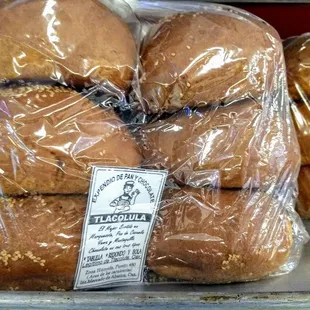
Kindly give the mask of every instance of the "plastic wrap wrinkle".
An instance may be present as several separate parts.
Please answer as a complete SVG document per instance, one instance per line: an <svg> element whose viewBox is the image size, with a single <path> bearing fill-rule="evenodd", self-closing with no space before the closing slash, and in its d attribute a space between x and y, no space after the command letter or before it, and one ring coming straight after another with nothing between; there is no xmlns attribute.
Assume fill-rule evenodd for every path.
<svg viewBox="0 0 310 310"><path fill-rule="evenodd" d="M284 126L282 119L275 118L273 123L269 125L269 120L263 120L260 105L249 100L244 102L235 103L225 107L219 107L215 109L205 109L188 116L182 111L165 120L145 126L141 133L143 144L145 148L145 164L149 166L160 164L162 167L170 169L172 175L179 181L183 183L190 176L199 171L214 170L220 172L219 185L223 187L243 187L249 180L254 187L262 186L269 181L265 179L279 170L274 169L275 164L280 171L292 162L298 163L298 150L291 149L285 144L277 125L277 121ZM278 157L278 162L270 161L271 156ZM266 128L261 129L261 122L266 123ZM258 130L262 130L263 135L257 136ZM169 131L168 128L178 128L179 130Z"/></svg>
<svg viewBox="0 0 310 310"><path fill-rule="evenodd" d="M309 121L310 109L309 105L310 91L310 67L309 63L310 57L310 34L306 33L298 37L291 38L284 42L284 49L287 71L289 94L291 98L291 111L301 151L301 160L302 166L298 180L299 188L299 196L297 204L297 210L302 217L306 218L310 218L310 214L309 210L310 202L308 191L308 166L310 163L310 149L309 144L310 130Z"/></svg>
<svg viewBox="0 0 310 310"><path fill-rule="evenodd" d="M204 201L208 201L208 196L211 190L184 188L171 197L173 206L168 205L159 212L163 219L163 223L155 229L154 234L157 234L157 240L150 245L150 255L148 261L150 268L169 278L178 269L178 277L185 280L212 283L218 283L242 280L253 280L264 276L264 273L268 274L275 270L285 262L289 253L292 241L287 232L291 230L289 220L284 215L282 220L281 215L286 210L280 208L273 199L262 193L241 193L237 191L220 190L217 202L219 208L217 212L206 212L199 207L187 201L191 195L197 196ZM215 237L202 239L200 230L205 230L207 234ZM194 237L189 239L178 237L189 234ZM245 209L241 206L246 206L248 204L252 207ZM181 260L183 264L177 263L176 259ZM271 223L277 218L277 223ZM246 272L254 274L249 276ZM169 254L165 250L169 248ZM194 238L196 233L198 238ZM267 203L271 200L272 204Z"/></svg>
<svg viewBox="0 0 310 310"><path fill-rule="evenodd" d="M254 96L261 94L262 90L255 89L262 83L262 78L268 78L268 74L274 70L263 72L264 61L271 59L266 52L274 52L275 48L272 43L268 42L272 46L271 50L266 49L261 52L263 56L259 57L257 50L248 50L254 46L259 46L261 41L263 46L269 41L262 36L263 32L256 39L255 45L251 45L240 39L247 34L240 35L238 28L231 27L230 32L225 31L232 23L243 25L243 22L224 14L218 15L205 13L198 14L190 13L176 15L171 19L164 20L153 38L146 40L141 57L144 71L142 82L142 94L150 106L150 110L158 111L162 105L164 109L171 110L187 105L202 105L215 102L228 101L249 95L251 90ZM209 24L214 31L207 32L203 29L199 30L204 23ZM252 32L249 38L253 39L259 32L254 22ZM155 93L163 94L165 102L159 101L159 96ZM187 25L186 32L181 34L183 25ZM205 36L212 34L212 40ZM226 36L230 35L231 45ZM253 79L255 75L261 75L261 77ZM213 43L210 47L207 39ZM250 72L249 67L256 67ZM186 67L187 60L191 66ZM240 28L243 32L248 28ZM164 55L167 61L159 55ZM267 65L272 66L271 60ZM233 58L226 56L232 54ZM200 41L196 36L201 36ZM252 86L251 81L256 81ZM246 88L244 83L249 84ZM173 51L174 47L178 52ZM262 65L258 62L262 60ZM171 101L169 95L171 91ZM197 60L194 64L193 59ZM251 63L246 64L247 60ZM185 68L180 67L184 64ZM241 93L235 96L240 91Z"/></svg>
<svg viewBox="0 0 310 310"><path fill-rule="evenodd" d="M0 92L1 99L10 103L10 111L11 117L2 116L2 122L9 123L9 131L5 125L3 129L9 139L6 139L4 149L13 151L18 159L18 165L11 156L11 164L7 162L9 152L2 153L0 157L3 167L7 167L1 177L6 179L10 182L3 182L2 187L4 193L13 195L29 192L52 193L75 193L84 194L88 189L91 164L101 164L125 166L138 166L140 162L139 150L125 125L118 117L111 108L102 108L73 91L50 86L33 86L26 89L17 87ZM120 143L127 150L126 155L119 147ZM9 184L16 182L22 188L16 188ZM19 96L19 92L25 92L28 98ZM48 97L51 105L45 105Z"/></svg>

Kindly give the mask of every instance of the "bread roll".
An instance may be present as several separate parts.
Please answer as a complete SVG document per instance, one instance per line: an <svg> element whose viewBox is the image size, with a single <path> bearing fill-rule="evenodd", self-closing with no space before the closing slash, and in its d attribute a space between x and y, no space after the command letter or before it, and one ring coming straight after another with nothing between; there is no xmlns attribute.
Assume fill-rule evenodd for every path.
<svg viewBox="0 0 310 310"><path fill-rule="evenodd" d="M141 156L137 145L126 127L116 114L109 108L104 108L94 104L74 91L62 87L40 86L25 87L0 89L0 189L3 194L10 195L15 195L27 193L42 193L83 194L88 191L92 165L100 165L134 167L140 166Z"/></svg>
<svg viewBox="0 0 310 310"><path fill-rule="evenodd" d="M169 17L151 29L148 37L145 41L141 57L143 72L141 79L141 88L142 94L152 112L157 112L161 110L175 110L187 106L198 106L222 102L228 102L246 97L257 97L270 90L272 83L275 67L281 57L282 47L277 33L270 27L259 20L247 19L231 14L207 12L203 13L189 13L179 14Z"/></svg>
<svg viewBox="0 0 310 310"><path fill-rule="evenodd" d="M287 261L293 241L291 224L286 214L284 206L266 194L259 192L225 190L199 189L186 187L182 189L166 191L166 196L159 213L159 218L152 235L147 260L148 267L156 273L161 276L173 279L180 279L202 283L223 283L258 280L278 271Z"/></svg>
<svg viewBox="0 0 310 310"><path fill-rule="evenodd" d="M283 174L292 173L292 167L299 166L299 152L297 142L289 140L288 125L277 116L269 117L265 115L259 102L247 100L223 107L200 109L194 112L187 110L180 111L170 118L147 125L141 130L141 142L144 158L144 166L169 169L170 174L181 184L191 184L196 181L195 186L201 186L197 183L199 179L216 187L231 188L270 186L271 182L278 183L278 178ZM291 167L289 171L285 171L287 167Z"/></svg>
<svg viewBox="0 0 310 310"><path fill-rule="evenodd" d="M6 290L12 289L19 290L67 290L72 289L79 253L82 228L87 200L86 196L69 196L56 195L52 196L36 196L25 198L1 198L0 203L1 227L0 242L1 246L0 257L0 290Z"/></svg>
<svg viewBox="0 0 310 310"><path fill-rule="evenodd" d="M310 64L309 66L310 58L310 33L308 33L289 41L287 45L284 50L286 62L289 92L290 95L293 100L298 101L302 100L303 101L309 102L310 94Z"/></svg>
<svg viewBox="0 0 310 310"><path fill-rule="evenodd" d="M97 0L59 0L53 1L37 0L35 1L25 1L20 4L9 5L0 9L0 19L1 23L0 32L0 65L1 69L0 78L9 80L20 79L36 79L41 80L50 79L76 86L83 86L106 80L122 89L126 89L130 84L136 63L136 46L128 26L117 16Z"/></svg>
<svg viewBox="0 0 310 310"><path fill-rule="evenodd" d="M295 102L291 103L291 112L296 131L301 153L301 161L302 165L310 164L310 105L310 101L296 103Z"/></svg>
<svg viewBox="0 0 310 310"><path fill-rule="evenodd" d="M310 219L310 186L309 188L310 180L310 166L302 166L300 170L300 173L298 179L299 194L297 202L297 211L300 215L301 216L306 219Z"/></svg>

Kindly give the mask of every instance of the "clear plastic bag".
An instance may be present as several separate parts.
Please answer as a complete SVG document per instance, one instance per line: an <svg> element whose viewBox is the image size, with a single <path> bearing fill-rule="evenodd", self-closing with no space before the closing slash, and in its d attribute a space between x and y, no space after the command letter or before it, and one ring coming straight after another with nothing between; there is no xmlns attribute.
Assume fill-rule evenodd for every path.
<svg viewBox="0 0 310 310"><path fill-rule="evenodd" d="M301 162L302 166L298 181L299 183L299 197L297 205L298 212L305 218L310 218L310 213L309 209L310 205L310 200L308 190L308 173L310 162L310 149L309 145L310 141L310 129L309 122L310 108L309 104L310 92L310 34L306 33L301 36L287 39L284 43L284 51L286 60L289 95L291 99L291 111L301 151Z"/></svg>
<svg viewBox="0 0 310 310"><path fill-rule="evenodd" d="M84 194L88 192L92 165L128 166L132 167L139 166L141 158L138 147L125 125L111 108L98 105L88 99L92 92L82 95L73 90L60 87L42 85L4 88L0 90L1 106L0 135L1 147L0 160L2 172L1 177L1 193L5 195L20 195L29 193L50 194ZM119 148L120 143L126 150L126 154Z"/></svg>
<svg viewBox="0 0 310 310"><path fill-rule="evenodd" d="M0 290L72 290L77 265L82 229L91 177L93 165L136 167L140 166L142 157L138 146L126 123L121 120L120 107L129 107L128 94L135 89L140 31L140 24L128 5L121 1L77 1L65 0L53 1L34 0L30 1L12 1L1 4L0 11L0 77L1 81L0 94L0 245Z"/></svg>
<svg viewBox="0 0 310 310"><path fill-rule="evenodd" d="M0 46L3 51L0 62L2 84L0 90L0 245L0 289L27 290L72 290L78 259L92 168L98 166L157 168L169 170L169 178L148 247L145 269L145 282L187 281L191 283L223 283L255 280L289 272L297 265L303 245L309 238L294 208L297 193L296 186L300 163L300 154L289 111L285 69L280 40L275 30L261 20L243 11L222 5L166 1L130 1L139 21L127 5L119 1L29 0L2 4L0 10ZM184 31L184 35L168 37L176 52L159 43L166 38L159 35L160 29L172 31L177 19L178 31ZM201 60L206 71L195 71ZM190 70L183 66L183 55L190 64ZM152 66L149 77L145 69L146 63ZM148 44L153 44L152 52L146 53ZM167 73L152 75L159 68ZM171 55L161 55L162 46ZM195 35L189 46L188 41L193 30ZM182 20L191 21L185 28ZM177 58L181 67L173 66ZM150 77L152 87L145 86ZM202 52L202 58L191 53ZM123 190L133 189L132 183ZM162 27L159 20L166 17ZM202 24L197 29L195 20Z"/></svg>
<svg viewBox="0 0 310 310"><path fill-rule="evenodd" d="M150 270L148 281L172 281L179 280L198 283L224 283L255 280L289 272L296 266L300 256L302 245L309 239L294 208L297 191L296 181L300 166L300 153L289 110L285 66L280 37L273 28L258 18L241 10L221 5L186 2L177 3L166 1L142 1L135 10L144 22L144 40L142 45L140 82L141 97L150 116L150 122L142 127L138 134L144 158L143 165L149 168L168 169L170 177L150 244L147 266Z"/></svg>
<svg viewBox="0 0 310 310"><path fill-rule="evenodd" d="M87 203L87 196L91 179L91 171L93 165L136 167L141 165L141 156L139 148L129 130L113 110L113 108L97 104L89 99L97 87L85 94L80 94L68 88L45 85L29 86L0 89L0 131L0 163L1 173L0 186L2 195L0 212L1 222L0 244L1 242L0 289L41 290L65 290L72 289L80 245L82 224Z"/></svg>
<svg viewBox="0 0 310 310"><path fill-rule="evenodd" d="M293 244L291 223L287 213L281 204L280 200L272 198L268 193L258 191L218 189L186 187L180 189L168 191L160 211L161 221L154 230L153 237L149 250L148 266L156 273L169 278L178 278L192 282L207 283L224 283L257 280L274 273L280 273L288 271L289 267L283 268L286 264Z"/></svg>

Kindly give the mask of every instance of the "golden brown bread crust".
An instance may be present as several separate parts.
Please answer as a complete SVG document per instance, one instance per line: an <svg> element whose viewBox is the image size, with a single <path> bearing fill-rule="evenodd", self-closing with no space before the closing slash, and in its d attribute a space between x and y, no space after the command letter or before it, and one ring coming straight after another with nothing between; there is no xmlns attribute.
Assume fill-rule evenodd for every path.
<svg viewBox="0 0 310 310"><path fill-rule="evenodd" d="M81 232L84 218L87 200L86 196L66 196L57 195L53 196L37 196L25 198L1 198L0 203L0 211L2 227L0 237L1 250L0 253L0 290L16 289L21 290L67 290L72 289L80 245Z"/></svg>
<svg viewBox="0 0 310 310"><path fill-rule="evenodd" d="M149 249L148 266L162 276L200 282L214 283L240 281L256 280L276 271L286 262L292 242L290 223L284 213L285 209L275 203L268 195L236 191L211 191L185 188L181 191L166 192L164 204L159 214L161 225L155 228ZM32 196L25 198L0 198L0 214L3 227L0 236L1 249L0 254L0 290L7 290L12 288L18 290L68 290L72 289L77 262L82 228L87 200L86 196L58 195L49 196Z"/></svg>
<svg viewBox="0 0 310 310"><path fill-rule="evenodd" d="M1 171L0 182L0 189L4 195L17 195L29 192L44 193L50 193L83 194L88 191L92 165L100 165L134 167L139 166L141 161L140 151L136 143L124 124L114 112L113 109L100 107L74 91L62 87L39 86L0 89L0 167Z"/></svg>
<svg viewBox="0 0 310 310"><path fill-rule="evenodd" d="M297 202L297 211L300 215L301 216L306 219L310 219L310 166L302 166L300 170L300 173L298 178L298 182L299 194Z"/></svg>
<svg viewBox="0 0 310 310"><path fill-rule="evenodd" d="M60 0L49 2L43 0L28 1L18 5L0 8L0 18L1 22L0 33L0 55L1 79L51 79L77 86L101 81L106 79L122 89L126 89L130 84L136 63L136 46L128 26L117 16L97 0Z"/></svg>
<svg viewBox="0 0 310 310"><path fill-rule="evenodd" d="M296 101L309 101L310 95L310 68L309 64L310 60L310 33L307 33L290 41L284 49L285 59L286 59L287 73L289 92L292 99Z"/></svg>
<svg viewBox="0 0 310 310"><path fill-rule="evenodd" d="M186 187L182 189L166 191L165 199L159 213L159 218L152 235L148 255L147 264L150 269L161 276L203 283L223 283L258 280L279 270L282 265L286 263L292 244L292 237L291 224L285 212L284 206L266 194L261 192L202 189Z"/></svg>
<svg viewBox="0 0 310 310"><path fill-rule="evenodd" d="M282 56L282 47L277 33L271 27L259 22L230 15L207 13L187 13L174 15L163 21L160 26L155 25L153 31L154 35L147 39L143 48L141 58L144 73L141 78L141 88L142 94L152 112L160 110L175 110L185 106L197 106L225 101L226 102L250 96L256 97L261 95L265 91L270 91L275 65Z"/></svg>
<svg viewBox="0 0 310 310"><path fill-rule="evenodd" d="M289 140L288 125L278 117L270 118L263 115L262 107L258 102L247 100L241 102L237 102L228 106L214 109L207 108L199 109L195 112L191 113L185 110L179 112L170 118L147 125L141 129L141 145L144 158L143 166L169 169L170 174L181 184L191 184L196 181L196 186L200 186L199 179L218 187L229 188L258 187L276 182L283 173L287 173L286 168L290 166L290 171L299 165L299 152L297 141Z"/></svg>
<svg viewBox="0 0 310 310"><path fill-rule="evenodd" d="M293 102L291 105L291 112L294 124L296 131L299 144L301 153L301 161L302 165L310 164L310 109L309 102L308 101L304 102L297 103Z"/></svg>

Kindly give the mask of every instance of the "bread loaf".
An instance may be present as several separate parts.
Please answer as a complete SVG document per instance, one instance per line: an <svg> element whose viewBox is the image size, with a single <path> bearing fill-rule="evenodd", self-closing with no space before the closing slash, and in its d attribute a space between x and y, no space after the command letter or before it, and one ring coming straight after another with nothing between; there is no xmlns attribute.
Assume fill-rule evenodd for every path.
<svg viewBox="0 0 310 310"><path fill-rule="evenodd" d="M197 189L186 187L182 189L166 191L165 199L159 213L159 218L152 235L148 253L147 263L149 268L159 275L172 279L180 279L202 283L223 283L258 280L278 271L282 265L286 263L292 246L292 236L291 223L287 216L285 207L273 198L262 192L223 190L215 190L204 188Z"/></svg>
<svg viewBox="0 0 310 310"><path fill-rule="evenodd" d="M144 158L144 166L169 169L170 174L181 184L190 184L200 179L216 187L233 188L269 186L270 182L276 182L283 173L287 173L286 169L289 165L298 166L299 162L299 152L297 143L289 141L287 124L277 116L269 118L264 116L261 104L253 100L246 100L223 107L197 109L194 113L187 110L181 111L169 118L145 126L141 131L141 142ZM200 186L197 182L195 186Z"/></svg>
<svg viewBox="0 0 310 310"><path fill-rule="evenodd" d="M187 187L180 191L166 192L165 199L159 214L159 219L152 236L147 261L148 267L162 276L200 282L217 283L256 280L275 272L286 262L292 243L291 225L285 214L285 209L266 194L224 190L193 189ZM0 262L0 290L72 290L80 245L81 232L85 214L86 196L58 195L39 196L20 198L0 198L0 212L2 224Z"/></svg>
<svg viewBox="0 0 310 310"><path fill-rule="evenodd" d="M292 99L296 101L304 101L308 102L310 97L310 68L309 64L310 60L310 33L308 33L293 39L285 46L284 51L286 61L289 92Z"/></svg>
<svg viewBox="0 0 310 310"><path fill-rule="evenodd" d="M98 0L59 0L53 1L37 0L35 1L24 1L19 4L5 6L0 9L0 48L1 52L0 59L0 78L10 80L20 79L43 80L50 79L76 86L83 86L106 80L113 84L121 89L126 89L130 84L136 64L136 46L132 35L127 25Z"/></svg>
<svg viewBox="0 0 310 310"><path fill-rule="evenodd" d="M67 290L72 289L77 263L80 245L81 233L87 201L86 196L71 196L53 195L51 196L36 196L24 198L1 198L0 203L1 227L0 242L1 246L0 257L0 290L6 290Z"/></svg>
<svg viewBox="0 0 310 310"><path fill-rule="evenodd" d="M169 17L153 27L145 41L142 51L141 59L143 70L141 78L141 88L142 94L152 112L157 112L161 110L176 110L186 106L198 106L222 102L226 102L247 97L258 97L270 88L275 66L281 56L282 47L277 33L269 26L258 20L251 19L248 15L247 19L231 14L206 12L204 13L187 13L179 14Z"/></svg>
<svg viewBox="0 0 310 310"><path fill-rule="evenodd" d="M100 165L134 167L139 166L141 161L140 152L135 142L125 125L113 111L113 109L100 107L74 91L61 87L39 86L0 89L0 166L1 170L0 181L0 191L6 195L17 195L27 193L44 193L83 194L88 191L92 165Z"/></svg>
<svg viewBox="0 0 310 310"><path fill-rule="evenodd" d="M304 218L306 219L310 219L310 189L309 185L310 183L310 166L302 166L300 170L300 173L298 178L298 182L299 194L297 202L297 210L300 215Z"/></svg>
<svg viewBox="0 0 310 310"><path fill-rule="evenodd" d="M301 153L301 161L302 165L310 164L310 109L309 102L308 101L304 102L297 103L293 102L291 104L291 112L296 131Z"/></svg>

